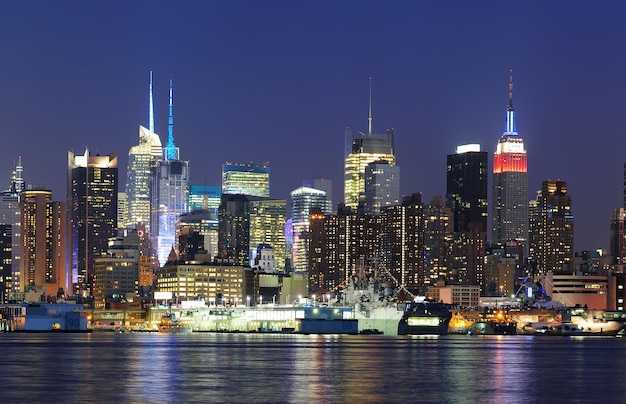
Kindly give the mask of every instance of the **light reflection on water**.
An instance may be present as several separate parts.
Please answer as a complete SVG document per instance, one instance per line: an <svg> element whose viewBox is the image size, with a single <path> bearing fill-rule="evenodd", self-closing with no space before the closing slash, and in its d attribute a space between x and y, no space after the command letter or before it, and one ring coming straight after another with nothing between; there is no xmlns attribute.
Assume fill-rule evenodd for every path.
<svg viewBox="0 0 626 404"><path fill-rule="evenodd" d="M626 398L625 376L626 340L600 337L577 338L514 336L489 337L467 336L421 337L247 334L210 334L200 333L176 335L95 333L89 334L42 334L0 333L0 403L43 402L197 403L218 402L297 402L388 402L453 403L457 402L520 403L557 401L580 402L612 402Z"/></svg>

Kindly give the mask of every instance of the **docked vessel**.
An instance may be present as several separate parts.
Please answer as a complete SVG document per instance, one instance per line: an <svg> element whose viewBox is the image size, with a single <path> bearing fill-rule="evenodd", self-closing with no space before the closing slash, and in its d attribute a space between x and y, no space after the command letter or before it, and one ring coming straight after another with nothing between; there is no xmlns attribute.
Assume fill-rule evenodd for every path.
<svg viewBox="0 0 626 404"><path fill-rule="evenodd" d="M468 334L473 335L473 334L480 335L517 335L517 323L511 318L509 316L507 312L503 310L496 310L494 311L488 311L483 313L482 316L469 327Z"/></svg>
<svg viewBox="0 0 626 404"><path fill-rule="evenodd" d="M403 315L398 324L398 335L447 335L448 331L449 323L452 317L452 313L446 304L426 301L424 301L406 303L406 310L404 310Z"/></svg>
<svg viewBox="0 0 626 404"><path fill-rule="evenodd" d="M524 328L524 333L535 335L564 336L615 336L626 328L623 317L615 316L615 312L589 310L579 307L562 309L559 315L553 321L546 323L528 323Z"/></svg>
<svg viewBox="0 0 626 404"><path fill-rule="evenodd" d="M182 322L175 316L171 313L162 316L161 320L158 326L159 332L164 333L172 334L173 333L188 333L192 332L192 328L188 325Z"/></svg>

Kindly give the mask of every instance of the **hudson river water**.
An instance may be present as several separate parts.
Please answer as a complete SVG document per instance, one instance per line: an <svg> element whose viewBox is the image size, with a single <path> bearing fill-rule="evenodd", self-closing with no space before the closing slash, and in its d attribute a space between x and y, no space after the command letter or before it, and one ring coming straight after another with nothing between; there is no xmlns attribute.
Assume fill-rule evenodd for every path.
<svg viewBox="0 0 626 404"><path fill-rule="evenodd" d="M96 332L91 334L31 333L0 333L0 403L361 403L615 403L626 402L626 338L604 337L455 336L436 337L287 335L269 334L218 334L200 333L172 335L153 333L121 334Z"/></svg>

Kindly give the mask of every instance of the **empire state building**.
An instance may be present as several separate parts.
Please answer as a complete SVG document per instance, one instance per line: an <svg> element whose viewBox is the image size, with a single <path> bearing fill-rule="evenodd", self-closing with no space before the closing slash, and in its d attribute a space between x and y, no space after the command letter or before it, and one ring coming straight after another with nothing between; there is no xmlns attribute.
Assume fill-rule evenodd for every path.
<svg viewBox="0 0 626 404"><path fill-rule="evenodd" d="M527 251L529 211L527 162L527 156L523 140L516 131L513 103L513 83L511 71L509 86L509 103L507 107L506 124L505 130L498 142L494 155L493 172L492 213L492 241L502 243L509 241L516 241L524 247L524 251Z"/></svg>

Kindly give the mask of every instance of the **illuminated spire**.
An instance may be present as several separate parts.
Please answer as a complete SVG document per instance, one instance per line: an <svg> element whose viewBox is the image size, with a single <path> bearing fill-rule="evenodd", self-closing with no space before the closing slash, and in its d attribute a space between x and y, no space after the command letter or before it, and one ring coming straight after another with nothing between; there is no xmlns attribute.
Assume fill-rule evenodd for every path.
<svg viewBox="0 0 626 404"><path fill-rule="evenodd" d="M14 181L17 192L22 192L25 188L25 184L22 176L23 174L22 157L18 156L17 166L16 164L15 171L16 175Z"/></svg>
<svg viewBox="0 0 626 404"><path fill-rule="evenodd" d="M165 158L168 160L179 160L179 154L178 149L174 143L173 128L173 86L172 81L170 78L169 101L169 105L168 128L168 140L167 144L165 148Z"/></svg>
<svg viewBox="0 0 626 404"><path fill-rule="evenodd" d="M513 80L512 69L510 69L509 93L509 103L507 107L507 113L506 126L505 133L515 133L516 131L514 119L513 95Z"/></svg>
<svg viewBox="0 0 626 404"><path fill-rule="evenodd" d="M153 132L155 131L154 122L154 117L153 96L153 73L154 72L150 71L150 75L149 94L149 129L152 133Z"/></svg>
<svg viewBox="0 0 626 404"><path fill-rule="evenodd" d="M372 132L372 78L370 75L369 80L369 106L368 125L368 133L371 134Z"/></svg>

